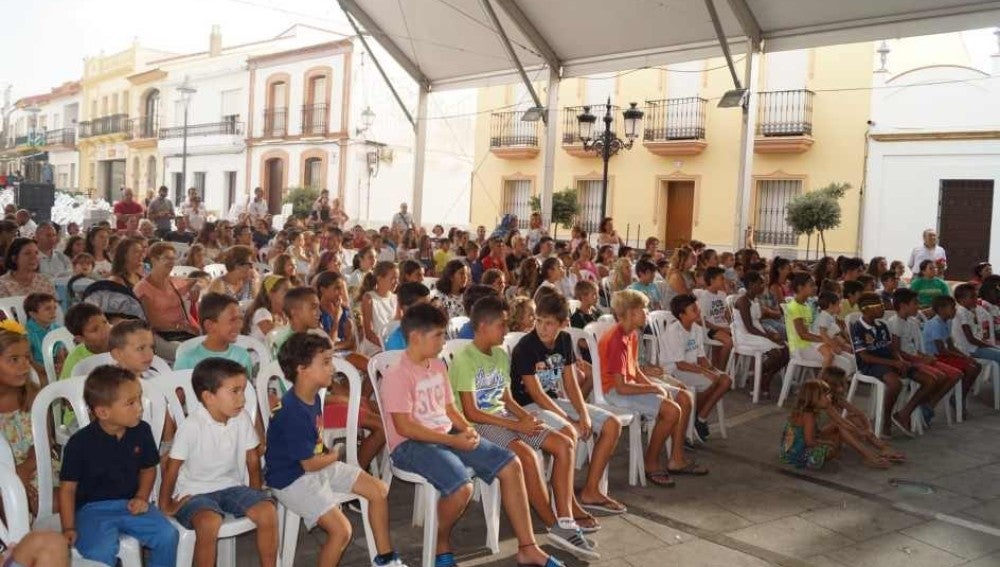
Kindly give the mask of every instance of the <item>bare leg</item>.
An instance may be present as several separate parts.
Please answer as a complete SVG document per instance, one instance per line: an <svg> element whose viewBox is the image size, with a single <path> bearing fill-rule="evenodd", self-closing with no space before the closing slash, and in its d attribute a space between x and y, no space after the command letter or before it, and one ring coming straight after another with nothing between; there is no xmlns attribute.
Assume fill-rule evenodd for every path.
<svg viewBox="0 0 1000 567"><path fill-rule="evenodd" d="M644 455L646 473L664 470L659 459L668 437L673 434L676 438L677 428L681 421L681 414L680 407L672 400L664 398L662 402L651 434L649 444Z"/></svg>
<svg viewBox="0 0 1000 567"><path fill-rule="evenodd" d="M217 545L218 532L221 527L223 519L219 514L211 510L202 510L194 515L191 521L196 535L194 562L195 567L214 567L216 563Z"/></svg>
<svg viewBox="0 0 1000 567"><path fill-rule="evenodd" d="M458 519L462 515L472 496L473 488L471 483L467 483L452 494L439 499L438 508L438 529L435 553L439 555L451 551L449 539L451 531Z"/></svg>
<svg viewBox="0 0 1000 567"><path fill-rule="evenodd" d="M256 525L256 545L261 567L275 567L277 563L278 529L277 509L274 503L270 501L263 501L249 508L246 515Z"/></svg>
<svg viewBox="0 0 1000 567"><path fill-rule="evenodd" d="M351 490L355 494L364 498L368 501L368 511L369 521L373 534L376 551L380 554L389 553L392 549L389 531L389 523L387 498L388 488L385 483L362 471L358 476Z"/></svg>
<svg viewBox="0 0 1000 567"><path fill-rule="evenodd" d="M612 416L605 421L601 431L595 442L584 486L580 492L580 501L587 504L597 504L609 501L618 504L607 495L601 493L599 487L602 476L607 467L614 452L622 431L622 425L616 417Z"/></svg>
<svg viewBox="0 0 1000 567"><path fill-rule="evenodd" d="M893 415L892 410L900 393L902 386L900 379L894 372L887 372L882 378L885 388L885 395L884 404L882 409L883 415L887 418ZM912 428L909 420L910 416L904 416L897 413L896 417L905 427ZM889 435L891 428L891 421L885 418L885 422L883 434Z"/></svg>
<svg viewBox="0 0 1000 567"><path fill-rule="evenodd" d="M536 454L533 449L522 441L516 440L507 446L518 458L521 464L521 473L531 507L542 521L545 527L552 527L556 522L556 516L552 510L549 491L542 474Z"/></svg>
<svg viewBox="0 0 1000 567"><path fill-rule="evenodd" d="M339 508L335 507L324 514L318 519L317 523L327 534L326 540L321 547L317 563L318 567L335 567L339 564L343 553L352 538L352 527L349 521Z"/></svg>
<svg viewBox="0 0 1000 567"><path fill-rule="evenodd" d="M382 426L381 419L378 414L367 413L363 413L359 425L363 428L369 431L369 435L364 438L359 446L358 455L358 461L359 467L363 470L367 470L372 461L382 450L385 445L385 436Z"/></svg>
<svg viewBox="0 0 1000 567"><path fill-rule="evenodd" d="M732 384L732 379L727 375L721 375L716 378L708 389L698 394L697 399L698 414L697 417L703 421L707 419L711 411L715 406L730 389Z"/></svg>
<svg viewBox="0 0 1000 567"><path fill-rule="evenodd" d="M518 563L531 563L544 564L549 557L537 545L533 532L528 501L521 464L518 459L514 459L503 468L497 476L501 486L501 497L503 506L519 545L516 558Z"/></svg>
<svg viewBox="0 0 1000 567"><path fill-rule="evenodd" d="M935 388L935 381L933 376L925 372L914 372L912 379L921 385L915 394L911 396L900 412L900 415L909 418L914 410L920 405L926 402L930 394Z"/></svg>
<svg viewBox="0 0 1000 567"><path fill-rule="evenodd" d="M14 561L21 565L29 567L70 567L70 554L67 542L62 535L56 532L29 532L15 546L12 553Z"/></svg>

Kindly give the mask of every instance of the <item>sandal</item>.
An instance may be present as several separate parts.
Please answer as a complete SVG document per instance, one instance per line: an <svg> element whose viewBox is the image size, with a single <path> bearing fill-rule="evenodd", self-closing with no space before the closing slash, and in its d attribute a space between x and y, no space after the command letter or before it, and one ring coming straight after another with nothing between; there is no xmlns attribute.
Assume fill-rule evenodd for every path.
<svg viewBox="0 0 1000 567"><path fill-rule="evenodd" d="M609 498L606 498L600 502L590 503L580 501L580 505L585 509L615 515L627 513L627 508L622 504Z"/></svg>
<svg viewBox="0 0 1000 567"><path fill-rule="evenodd" d="M694 462L690 462L680 469L670 469L668 466L667 471L671 474L676 475L680 475L703 476L708 474L709 472L707 468Z"/></svg>
<svg viewBox="0 0 1000 567"><path fill-rule="evenodd" d="M588 515L577 518L575 516L574 519L582 533L594 533L600 530L601 527L596 518L588 514Z"/></svg>
<svg viewBox="0 0 1000 567"><path fill-rule="evenodd" d="M867 466L877 469L887 469L891 467L891 462L886 458L882 456L878 456L873 459L865 459L864 462Z"/></svg>
<svg viewBox="0 0 1000 567"><path fill-rule="evenodd" d="M899 419L898 414L893 414L891 417L892 424L902 431L905 435L911 438L915 438L916 436L910 428L904 426ZM912 424L912 418L911 420L911 426Z"/></svg>
<svg viewBox="0 0 1000 567"><path fill-rule="evenodd" d="M676 485L674 481L670 476L670 472L663 470L658 471L646 472L645 477L649 482L657 486L662 487L672 488Z"/></svg>
<svg viewBox="0 0 1000 567"><path fill-rule="evenodd" d="M565 567L564 563L550 555L544 564L530 563L517 563L517 567Z"/></svg>

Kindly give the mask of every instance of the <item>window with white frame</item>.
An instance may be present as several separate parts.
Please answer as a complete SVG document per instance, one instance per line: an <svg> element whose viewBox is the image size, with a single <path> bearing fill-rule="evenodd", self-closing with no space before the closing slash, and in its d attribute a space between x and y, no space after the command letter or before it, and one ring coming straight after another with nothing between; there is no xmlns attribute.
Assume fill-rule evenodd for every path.
<svg viewBox="0 0 1000 567"><path fill-rule="evenodd" d="M802 192L802 180L759 180L756 186L756 202L754 220L754 242L759 245L796 245L799 239L786 220L788 202Z"/></svg>
<svg viewBox="0 0 1000 567"><path fill-rule="evenodd" d="M528 228L531 212L530 200L532 196L532 181L527 179L504 180L503 207L504 214L514 214L518 220L518 226L521 228Z"/></svg>
<svg viewBox="0 0 1000 567"><path fill-rule="evenodd" d="M583 229L589 233L596 232L601 221L602 205L603 181L599 179L594 180L577 180L577 196L579 208L578 223Z"/></svg>

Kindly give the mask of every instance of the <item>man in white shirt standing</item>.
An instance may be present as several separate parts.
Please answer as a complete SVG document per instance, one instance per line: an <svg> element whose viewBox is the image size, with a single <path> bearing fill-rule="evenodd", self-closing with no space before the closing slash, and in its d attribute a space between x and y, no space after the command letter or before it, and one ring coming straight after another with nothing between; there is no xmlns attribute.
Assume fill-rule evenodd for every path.
<svg viewBox="0 0 1000 567"><path fill-rule="evenodd" d="M947 267L947 259L945 249L938 245L938 236L935 229L929 228L923 231L923 245L914 248L909 259L908 266L912 273L916 274L919 270L920 264L925 260L933 260L938 266L939 272L943 273Z"/></svg>
<svg viewBox="0 0 1000 567"><path fill-rule="evenodd" d="M414 222L412 216L408 212L408 206L406 202L400 204L400 210L393 216L391 225L394 230L398 230L402 233L409 229L414 229Z"/></svg>
<svg viewBox="0 0 1000 567"><path fill-rule="evenodd" d="M35 232L35 238L39 252L39 272L53 278L70 275L73 271L71 260L62 252L56 249L59 238L54 225L47 221L39 224Z"/></svg>
<svg viewBox="0 0 1000 567"><path fill-rule="evenodd" d="M269 209L268 204L264 199L264 190L260 187L256 187L254 191L254 198L248 203L246 212L252 222L255 223L261 219L268 219L269 215Z"/></svg>

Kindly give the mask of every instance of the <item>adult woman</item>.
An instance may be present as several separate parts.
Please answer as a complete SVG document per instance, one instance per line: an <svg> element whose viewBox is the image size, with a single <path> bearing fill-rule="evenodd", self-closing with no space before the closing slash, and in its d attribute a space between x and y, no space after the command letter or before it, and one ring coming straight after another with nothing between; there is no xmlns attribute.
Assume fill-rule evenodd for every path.
<svg viewBox="0 0 1000 567"><path fill-rule="evenodd" d="M259 285L253 265L254 250L247 246L238 245L230 248L224 253L224 263L228 272L214 280L208 286L207 291L231 296L238 301L251 300L257 296Z"/></svg>
<svg viewBox="0 0 1000 567"><path fill-rule="evenodd" d="M206 262L215 262L222 249L218 239L217 228L215 222L205 222L195 242L203 246Z"/></svg>
<svg viewBox="0 0 1000 567"><path fill-rule="evenodd" d="M950 295L950 290L945 281L938 277L938 267L935 261L930 259L926 259L919 263L919 271L910 282L909 287L913 292L917 293L918 299L918 304L921 309L930 309L934 297Z"/></svg>
<svg viewBox="0 0 1000 567"><path fill-rule="evenodd" d="M226 250L237 243L234 240L232 228L228 220L221 220L216 222L216 237L219 244L220 250Z"/></svg>
<svg viewBox="0 0 1000 567"><path fill-rule="evenodd" d="M108 252L109 248L110 232L108 228L97 226L92 228L87 232L86 243L86 252L90 253L94 258L94 273L97 277L102 278L110 274L112 266L111 259Z"/></svg>
<svg viewBox="0 0 1000 567"><path fill-rule="evenodd" d="M82 236L76 235L78 236L72 236L67 239L63 252L71 261L78 254L86 251L86 242Z"/></svg>
<svg viewBox="0 0 1000 567"><path fill-rule="evenodd" d="M281 254L275 258L272 267L272 273L286 278L294 285L300 285L300 281L297 275L294 259L289 254Z"/></svg>
<svg viewBox="0 0 1000 567"><path fill-rule="evenodd" d="M619 247L625 244L614 228L612 217L606 217L600 222L597 240L598 246L611 245L616 255Z"/></svg>
<svg viewBox="0 0 1000 567"><path fill-rule="evenodd" d="M111 274L108 279L131 289L142 280L143 272L143 259L145 251L144 239L137 237L130 237L121 242L117 247L113 258Z"/></svg>
<svg viewBox="0 0 1000 567"><path fill-rule="evenodd" d="M55 289L51 280L43 274L39 273L39 250L34 240L26 238L16 238L11 242L4 260L5 273L0 278L0 297L24 296L34 293L47 293L55 296Z"/></svg>
<svg viewBox="0 0 1000 567"><path fill-rule="evenodd" d="M331 203L329 215L330 215L330 219L338 228L342 228L348 222L349 218L346 212L343 208L340 198L334 198Z"/></svg>
<svg viewBox="0 0 1000 567"><path fill-rule="evenodd" d="M170 274L177 260L177 256L172 244L167 242L159 242L151 246L148 254L151 264L151 269L148 275L135 285L133 292L142 304L149 323L155 334L154 351L161 357L172 362L178 345L182 342L198 335L199 329L196 322L186 308L184 301L197 302L200 291L195 279L171 279Z"/></svg>
<svg viewBox="0 0 1000 567"><path fill-rule="evenodd" d="M204 246L200 244L193 244L189 249L185 258L184 265L197 268L199 270L204 270L206 262Z"/></svg>
<svg viewBox="0 0 1000 567"><path fill-rule="evenodd" d="M461 260L451 260L446 264L441 276L436 283L431 298L440 302L440 307L444 309L449 317L466 316L462 300L463 291L470 281L469 270Z"/></svg>
<svg viewBox="0 0 1000 567"><path fill-rule="evenodd" d="M329 201L329 191L325 189L320 191L319 195L313 202L310 214L313 219L320 222L325 222L330 220L330 213L331 209Z"/></svg>

